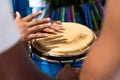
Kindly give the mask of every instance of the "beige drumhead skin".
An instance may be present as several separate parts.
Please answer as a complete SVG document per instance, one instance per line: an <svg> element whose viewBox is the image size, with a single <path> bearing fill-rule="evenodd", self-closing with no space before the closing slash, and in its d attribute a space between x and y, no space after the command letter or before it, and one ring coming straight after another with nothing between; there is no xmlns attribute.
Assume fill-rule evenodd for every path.
<svg viewBox="0 0 120 80"><path fill-rule="evenodd" d="M47 54L53 56L70 56L82 54L84 52L88 50L91 44L94 40L95 38L95 34L87 27L83 25L76 23L69 22L66 22L62 23L63 25L62 29L60 31L53 34L51 34L46 38L39 38L32 41L33 42L33 46L38 50L41 52L44 52L42 53Z"/></svg>

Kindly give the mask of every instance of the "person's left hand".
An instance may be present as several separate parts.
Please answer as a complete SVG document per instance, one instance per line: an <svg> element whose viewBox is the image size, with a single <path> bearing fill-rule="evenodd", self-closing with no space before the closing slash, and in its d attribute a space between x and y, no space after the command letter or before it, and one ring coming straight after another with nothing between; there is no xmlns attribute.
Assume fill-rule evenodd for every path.
<svg viewBox="0 0 120 80"><path fill-rule="evenodd" d="M51 24L50 28L46 28L42 31L47 32L49 32L47 33L52 32L58 31L62 28L62 24L61 21L51 21L52 25Z"/></svg>
<svg viewBox="0 0 120 80"><path fill-rule="evenodd" d="M61 29L62 25L63 24L59 21L51 22L50 18L45 18L37 20L33 20L34 18L42 14L42 12L37 12L29 15L23 18L21 18L21 16L19 12L16 12L16 15L15 20L18 26L19 32L20 30L21 37L21 41L24 42L37 38L40 38L47 37L49 33L52 33ZM43 32L41 33L36 33L38 32Z"/></svg>
<svg viewBox="0 0 120 80"><path fill-rule="evenodd" d="M63 67L62 71L61 69L57 76L57 80L79 80L80 70L80 68L73 68L68 64L67 64Z"/></svg>

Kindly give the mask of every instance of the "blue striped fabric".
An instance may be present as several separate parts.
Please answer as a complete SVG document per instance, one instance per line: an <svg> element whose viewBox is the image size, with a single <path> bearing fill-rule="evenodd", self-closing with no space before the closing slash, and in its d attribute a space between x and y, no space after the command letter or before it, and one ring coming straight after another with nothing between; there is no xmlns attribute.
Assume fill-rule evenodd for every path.
<svg viewBox="0 0 120 80"><path fill-rule="evenodd" d="M14 14L17 10L18 11L20 12L22 17L24 17L31 13L31 8L30 10L28 0L12 0L14 12Z"/></svg>

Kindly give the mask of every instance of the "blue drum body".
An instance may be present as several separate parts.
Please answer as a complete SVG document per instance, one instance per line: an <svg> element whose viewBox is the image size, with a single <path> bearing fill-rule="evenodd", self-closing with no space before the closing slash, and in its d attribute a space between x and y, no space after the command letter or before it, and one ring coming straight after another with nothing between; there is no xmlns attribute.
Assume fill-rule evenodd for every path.
<svg viewBox="0 0 120 80"><path fill-rule="evenodd" d="M58 60L57 62L53 62L45 60L41 58L37 55L33 53L31 53L31 58L34 64L35 63L38 67L39 69L50 76L54 78L56 78L57 75L59 71L63 68L63 64L69 64L73 66L74 67L81 67L84 60L85 59L82 59L78 60L73 63L73 61L71 62L64 62L62 65Z"/></svg>

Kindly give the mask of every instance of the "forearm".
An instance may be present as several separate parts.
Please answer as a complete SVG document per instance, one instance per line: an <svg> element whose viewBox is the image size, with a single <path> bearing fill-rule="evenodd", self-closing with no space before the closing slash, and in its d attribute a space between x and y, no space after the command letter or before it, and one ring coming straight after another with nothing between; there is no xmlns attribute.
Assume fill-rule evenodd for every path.
<svg viewBox="0 0 120 80"><path fill-rule="evenodd" d="M106 0L107 3L105 8L105 12L103 20L103 25L102 23L103 26L101 27L103 27L105 31L101 31L104 32L110 30L111 30L111 33L118 37L119 38L116 38L120 40L119 33L120 35L120 19L119 14L120 16L120 10L118 9L120 6L120 0L115 0L117 1L111 0Z"/></svg>
<svg viewBox="0 0 120 80"><path fill-rule="evenodd" d="M92 48L87 57L83 65L80 76L80 80L112 80L112 76L113 78L115 73L116 75L116 73L119 68L120 61L120 57L118 56L120 56L119 51L120 53L120 36L119 38L120 30L120 17L119 19L120 10L117 9L117 7L120 7L120 0L115 0L117 1L112 0L108 0L105 11L105 13L102 31L100 37L99 37L97 42L96 42L94 47Z"/></svg>
<svg viewBox="0 0 120 80"><path fill-rule="evenodd" d="M107 38L105 41L105 38L101 38L101 41L99 38L99 42L98 40L95 45L88 54L85 60L81 70L80 76L80 80L115 80L113 79L112 79L115 75L119 69L120 63L120 53L119 55L120 49L120 45L117 39L112 41L110 39L112 38L105 37ZM111 36L113 36L112 34Z"/></svg>
<svg viewBox="0 0 120 80"><path fill-rule="evenodd" d="M81 68L80 80L110 80L114 75L119 68L118 69L120 62L119 62L120 57L118 56L120 56L119 51L120 53L120 47L119 40L117 40L117 37L114 37L116 36L109 33L104 32L106 33L104 34L102 34L98 40L92 48L90 52L89 52L87 57L84 62L82 69Z"/></svg>
<svg viewBox="0 0 120 80"><path fill-rule="evenodd" d="M30 60L29 57L27 57L25 53L25 49L20 47L22 46L19 44L18 44L12 48L5 53L0 56L0 73L1 77L0 75L0 80L55 80L53 79L47 75L43 73L34 65L33 64ZM9 53L9 54L7 53L8 51Z"/></svg>

